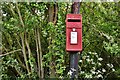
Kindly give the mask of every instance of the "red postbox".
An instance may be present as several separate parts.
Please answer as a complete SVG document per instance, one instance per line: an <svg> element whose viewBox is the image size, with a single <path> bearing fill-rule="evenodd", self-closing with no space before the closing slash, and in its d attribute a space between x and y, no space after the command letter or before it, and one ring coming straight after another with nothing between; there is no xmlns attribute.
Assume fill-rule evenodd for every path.
<svg viewBox="0 0 120 80"><path fill-rule="evenodd" d="M66 19L66 51L82 51L82 16L79 14L67 14Z"/></svg>

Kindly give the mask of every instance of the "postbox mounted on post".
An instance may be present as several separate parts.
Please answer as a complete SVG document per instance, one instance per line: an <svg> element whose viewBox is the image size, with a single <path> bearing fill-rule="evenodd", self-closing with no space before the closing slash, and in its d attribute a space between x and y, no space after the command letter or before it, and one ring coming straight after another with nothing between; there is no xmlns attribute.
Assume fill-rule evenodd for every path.
<svg viewBox="0 0 120 80"><path fill-rule="evenodd" d="M66 19L66 51L82 51L82 16L79 14L67 14Z"/></svg>

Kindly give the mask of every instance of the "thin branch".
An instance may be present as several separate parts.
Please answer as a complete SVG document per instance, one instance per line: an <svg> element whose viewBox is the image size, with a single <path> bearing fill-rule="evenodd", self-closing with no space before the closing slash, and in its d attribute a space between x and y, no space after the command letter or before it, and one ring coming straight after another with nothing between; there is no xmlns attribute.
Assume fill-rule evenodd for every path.
<svg viewBox="0 0 120 80"><path fill-rule="evenodd" d="M36 46L37 58L38 70L38 75L40 79L40 59L39 50L38 41L37 36L38 38L37 33L37 29L35 29L35 34Z"/></svg>
<svg viewBox="0 0 120 80"><path fill-rule="evenodd" d="M15 17L15 13L13 9L13 5L12 4L8 4L10 5L10 9L14 17Z"/></svg>
<svg viewBox="0 0 120 80"><path fill-rule="evenodd" d="M28 40L27 41L27 37L25 33L25 41L28 52L29 61L31 57L31 51ZM32 67L30 65L30 67L32 71Z"/></svg>
<svg viewBox="0 0 120 80"><path fill-rule="evenodd" d="M39 54L40 58L40 68L41 74L41 78L43 78L43 71L42 58L42 53L41 44L41 40L40 35L39 28L37 28L38 40L39 49L40 55Z"/></svg>
<svg viewBox="0 0 120 80"><path fill-rule="evenodd" d="M29 75L30 73L29 66L28 65L26 53L24 40L24 35L20 34L20 35L22 42L22 50L24 57L25 62L28 73Z"/></svg>
<svg viewBox="0 0 120 80"><path fill-rule="evenodd" d="M4 50L8 53L7 47L6 49L5 47L1 42L0 45L2 46L2 50ZM2 53L1 51L0 56Z"/></svg>
<svg viewBox="0 0 120 80"><path fill-rule="evenodd" d="M24 25L23 21L19 8L18 9L18 4L16 2L16 6L18 13L22 26L24 27Z"/></svg>
<svg viewBox="0 0 120 80"><path fill-rule="evenodd" d="M24 40L25 39L24 35L24 31L22 36L22 32L20 35L22 42L22 50L24 57L25 62L28 73L29 74L30 74L30 72L29 65L28 65L26 53ZM20 11L18 7L18 4L16 2L17 13L18 11L19 18L24 29L25 26L23 22L23 21ZM29 76L29 77L30 77L31 76Z"/></svg>
<svg viewBox="0 0 120 80"><path fill-rule="evenodd" d="M25 65L24 65L20 59L19 55L17 53L16 56L18 60L18 62L19 62L21 67L25 69L27 69Z"/></svg>
<svg viewBox="0 0 120 80"><path fill-rule="evenodd" d="M15 66L10 66L12 65L3 64L8 67L14 68L14 69L20 77L21 75L22 77L22 73L21 72L17 70Z"/></svg>
<svg viewBox="0 0 120 80"><path fill-rule="evenodd" d="M18 44L19 44L20 48L22 48L22 47L19 41L20 41L19 38L19 36L14 34L12 35L14 35L16 39Z"/></svg>
<svg viewBox="0 0 120 80"><path fill-rule="evenodd" d="M0 57L8 55L12 53L19 52L17 51L22 51L22 49L17 49L19 50L16 50L3 54L0 55Z"/></svg>

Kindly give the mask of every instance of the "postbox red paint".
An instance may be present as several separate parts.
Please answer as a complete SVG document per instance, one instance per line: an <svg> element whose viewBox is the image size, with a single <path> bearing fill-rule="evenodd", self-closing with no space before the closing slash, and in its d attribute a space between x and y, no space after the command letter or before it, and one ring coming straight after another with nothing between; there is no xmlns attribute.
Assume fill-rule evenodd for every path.
<svg viewBox="0 0 120 80"><path fill-rule="evenodd" d="M67 14L66 19L66 51L82 51L82 16L79 14Z"/></svg>

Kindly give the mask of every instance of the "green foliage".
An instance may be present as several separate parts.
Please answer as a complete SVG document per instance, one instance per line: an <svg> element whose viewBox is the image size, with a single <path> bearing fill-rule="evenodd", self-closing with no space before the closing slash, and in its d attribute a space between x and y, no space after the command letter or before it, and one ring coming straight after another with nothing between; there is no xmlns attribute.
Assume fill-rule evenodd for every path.
<svg viewBox="0 0 120 80"><path fill-rule="evenodd" d="M24 79L30 76L30 77L34 78L38 78L38 66L36 45L36 29L40 29L40 37L42 49L42 57L44 72L44 77L50 77L51 71L49 70L54 69L57 78L63 78L68 76L69 56L65 50L65 42L66 38L65 33L65 22L66 14L71 12L71 4L73 3L58 3L57 23L55 24L51 22L48 21L49 12L48 11L48 6L54 6L55 3L42 3L44 2L39 3L33 2L35 3L28 3L24 2L22 3L18 3L18 7L20 10L24 25L24 27L22 26L19 14L15 3L2 3L2 9L3 15L2 19L3 23L2 40L2 55L7 53L7 55L0 57L1 64L0 71L0 79L3 78L15 77ZM95 2L90 3L86 3L82 2L80 9L80 13L82 14L83 36L83 50L81 55L80 53L79 68L79 77L82 78L100 78L107 79L111 77L114 78L120 78L120 24L120 10L119 5L120 7L120 2L116 3L93 3ZM14 52L15 50L23 48L21 34L26 34L23 36L26 36L28 41L31 52L31 56L29 56L29 54L27 46L25 44L25 48L27 57L27 62L30 69L30 73L27 72L26 66L24 58L23 53L22 51L18 52ZM51 64L52 62L54 66L49 65ZM24 41L25 43L25 38ZM13 53L8 53L11 52ZM114 75L116 76L111 76Z"/></svg>
<svg viewBox="0 0 120 80"><path fill-rule="evenodd" d="M89 57L89 60L93 59L93 61L95 64L90 63L90 66L89 63L86 58L85 62L86 62L81 69L84 69L85 66L85 70L82 71L82 75L80 74L81 77L92 78L96 77L100 77L104 79L109 78L111 73L111 75L115 73L113 72L118 69L120 63L117 61L120 59L116 59L114 58L119 57L120 53L119 38L118 33L119 35L119 23L118 25L119 19L118 19L120 16L118 16L119 12L118 7L119 3L82 3L81 12L83 15L83 46L84 46L82 55L82 59L84 62L83 57L84 56ZM92 50L92 53L96 53L97 59L102 58L103 60L102 62L96 61L95 62L96 58L94 57L90 57L93 55L88 53L89 52L91 52ZM110 67L105 67L108 65L119 65L117 66L113 66L112 68ZM93 70L92 71L93 65L95 70ZM101 66L96 65L98 64L101 64ZM114 75L120 75L118 73ZM106 72L102 72L102 70L104 71ZM93 71L94 73L94 74L92 73ZM117 76L113 76L115 77Z"/></svg>

